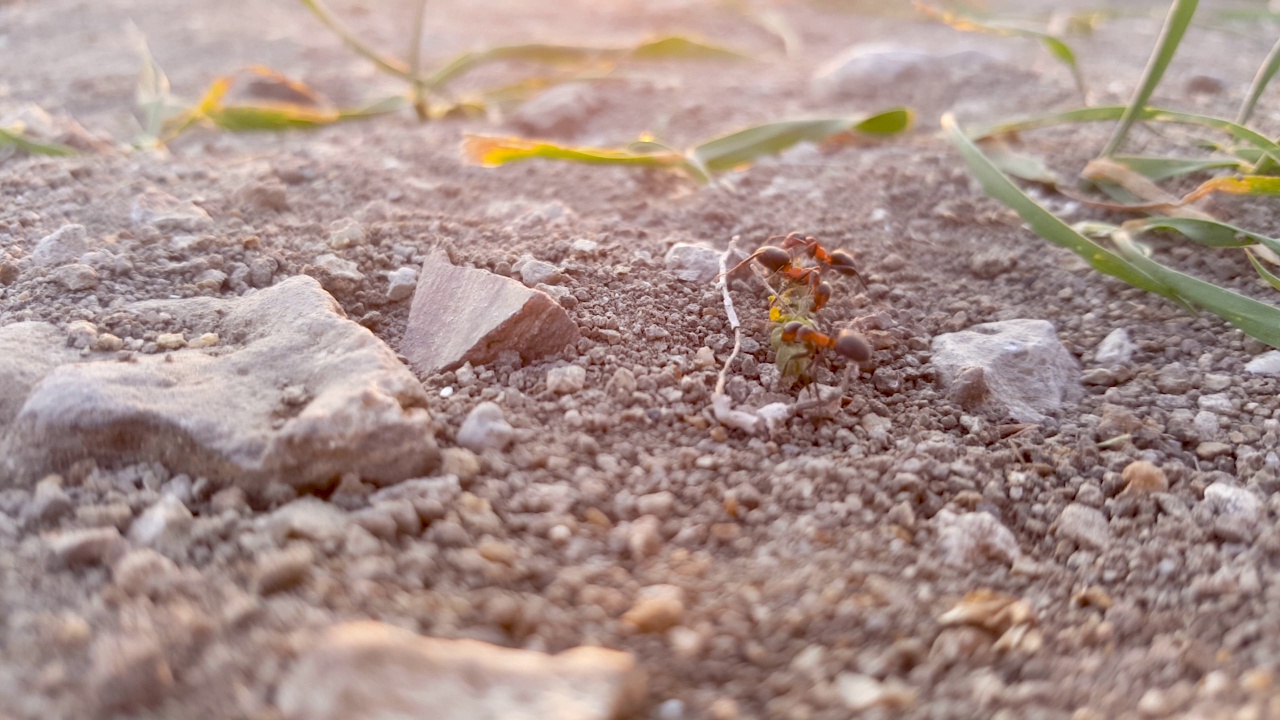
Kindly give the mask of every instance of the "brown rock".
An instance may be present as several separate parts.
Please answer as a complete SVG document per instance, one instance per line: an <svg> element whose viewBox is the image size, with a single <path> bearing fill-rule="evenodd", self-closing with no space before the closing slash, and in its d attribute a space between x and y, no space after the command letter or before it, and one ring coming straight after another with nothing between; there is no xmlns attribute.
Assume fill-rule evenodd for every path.
<svg viewBox="0 0 1280 720"><path fill-rule="evenodd" d="M683 589L670 585L655 585L643 589L638 600L624 615L622 620L639 632L663 632L681 624L684 614Z"/></svg>
<svg viewBox="0 0 1280 720"><path fill-rule="evenodd" d="M101 715L107 715L115 712L133 710L155 703L173 684L173 677L159 642L152 636L134 634L130 635L106 636L95 642L92 652L92 665L89 675L89 685Z"/></svg>
<svg viewBox="0 0 1280 720"><path fill-rule="evenodd" d="M1163 492L1168 490L1169 484L1165 472L1159 467L1148 461L1134 461L1125 467L1122 473L1122 477L1125 482L1124 492L1144 494Z"/></svg>
<svg viewBox="0 0 1280 720"><path fill-rule="evenodd" d="M401 350L419 373L427 374L455 369L467 362L477 365L492 362L502 351L516 351L526 361L556 353L578 340L578 328L561 306L547 294L524 287L521 283L483 270L453 266L440 254L426 259L420 273Z"/></svg>
<svg viewBox="0 0 1280 720"><path fill-rule="evenodd" d="M277 697L278 707L290 720L392 720L411 716L447 720L498 718L505 720L604 720L626 716L643 700L646 679L628 653L583 646L555 655L503 648L474 640L449 640L421 637L400 628L375 622L353 622L331 628L297 663L281 685Z"/></svg>

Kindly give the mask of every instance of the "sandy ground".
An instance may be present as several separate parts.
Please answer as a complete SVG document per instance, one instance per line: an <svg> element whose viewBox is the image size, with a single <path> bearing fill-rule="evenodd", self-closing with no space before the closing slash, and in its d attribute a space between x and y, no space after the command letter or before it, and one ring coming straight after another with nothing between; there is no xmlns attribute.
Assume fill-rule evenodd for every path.
<svg viewBox="0 0 1280 720"><path fill-rule="evenodd" d="M347 528L347 516L369 508L372 486L355 474L320 490L327 526L291 539L273 529L297 494L284 477L264 491L180 475L164 463L78 463L44 489L0 477L0 718L279 717L275 691L311 632L343 620L375 619L423 634L554 652L585 644L629 651L650 677L642 717L902 718L1280 717L1272 678L1280 651L1278 381L1242 370L1264 347L1211 316L1198 317L1107 278L1028 234L1011 213L984 196L935 128L945 109L974 124L1078 103L1069 75L1030 41L968 37L897 12L867 17L826 2L777 5L803 42L795 55L727 5L677 2L557 4L540 9L493 2L430 2L427 48L432 63L464 50L517 41L629 43L662 31L698 34L761 56L761 63L643 64L586 91L594 109L556 132L579 144L622 144L649 130L678 147L754 121L914 106L918 130L893 140L826 153L800 148L702 189L669 174L535 162L489 170L460 162L462 133L519 133L511 122L472 119L420 124L407 114L304 132L238 135L195 130L163 153L112 153L0 161L0 254L16 271L0 283L0 326L43 320L68 333L79 320L122 338L124 354L155 355L166 318L122 315L134 300L241 296L314 270L326 252L356 264L360 280L327 284L343 311L395 350L403 336L410 300L387 300L387 274L442 248L457 263L509 275L525 254L556 265L581 340L554 357L420 376L436 440L464 489L414 527L382 537ZM293 3L0 2L0 109L35 103L118 142L138 131L130 109L139 65L125 25L136 23L180 95L193 99L213 77L258 62L303 79L349 105L396 90ZM847 390L841 408L801 413L765 438L717 427L705 410L733 337L714 287L675 279L662 256L676 242L753 247L795 229L855 253L870 290L840 281L828 322L878 330L874 363ZM1047 319L1092 382L1047 421L1026 425L960 408L938 385L931 339L984 321ZM1230 117L1272 39L1268 27L1220 20L1194 33L1156 101ZM138 577L104 562L57 567L56 538L79 529L116 526L125 535L164 494L179 496L193 518ZM889 40L944 53L979 50L922 76L831 100L809 86L815 68L850 45ZM1076 44L1095 102L1122 102L1141 69L1159 22L1143 16L1115 18ZM744 284L734 291L748 343L727 387L735 401L756 406L797 397L773 382L763 294ZM39 241L69 223L82 224L101 262L94 284L77 289L29 259ZM137 228L130 215L139 197L156 190L196 205L211 219L195 233ZM508 450L456 451L461 421L483 399L500 405L517 438ZM1106 128L1070 128L1031 135L1027 143L1070 173L1103 143ZM623 617L651 585L676 586L683 598L674 627L643 633ZM1184 269L1260 294L1245 260L1159 247ZM409 7L361 8L334 7L382 47L403 47ZM943 616L974 591L995 593L1018 612L952 625ZM1097 345L1114 329L1127 329L1135 346L1131 361L1098 374ZM1274 236L1277 217L1263 202L1224 206L1225 217ZM586 369L582 389L550 392L547 372L571 364ZM517 68L493 67L466 81L464 90L518 78ZM1150 461L1164 477L1135 482L1121 473L1136 461ZM1258 126L1274 132L1280 107L1271 95L1261 102ZM332 243L333 227L360 227L362 242ZM1193 76L1221 79L1211 93L1191 92ZM297 557L284 581L263 580ZM1166 139L1139 133L1137 147Z"/></svg>

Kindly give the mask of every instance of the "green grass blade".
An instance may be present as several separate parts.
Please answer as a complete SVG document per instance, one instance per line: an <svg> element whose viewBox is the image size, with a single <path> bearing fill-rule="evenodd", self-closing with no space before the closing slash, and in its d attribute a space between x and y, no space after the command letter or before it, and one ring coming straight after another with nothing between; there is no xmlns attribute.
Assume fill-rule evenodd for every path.
<svg viewBox="0 0 1280 720"><path fill-rule="evenodd" d="M142 62L142 67L135 90L135 101L143 117L143 131L141 136L134 143L142 148L156 145L163 130L165 119L173 113L181 110L181 106L171 94L171 87L166 74L151 53L145 38L135 26L129 25L128 30Z"/></svg>
<svg viewBox="0 0 1280 720"><path fill-rule="evenodd" d="M1076 231L1025 194L985 156L982 152L963 132L949 112L941 118L944 132L957 149L986 192L1012 209L1040 236L1081 256L1095 269L1118 278L1132 285L1185 305L1172 289L1140 270L1132 264Z"/></svg>
<svg viewBox="0 0 1280 720"><path fill-rule="evenodd" d="M1154 217L1128 223L1123 226L1134 236L1153 230L1161 229L1174 231L1206 247L1221 248L1234 248L1260 244L1280 254L1280 240L1249 231L1223 222L1198 218L1172 217Z"/></svg>
<svg viewBox="0 0 1280 720"><path fill-rule="evenodd" d="M697 145L688 152L690 160L710 173L719 173L751 162L762 156L779 153L801 142L819 142L838 134L852 132L881 136L901 133L910 127L913 117L911 110L897 108L864 118L837 118L775 122L743 129Z"/></svg>
<svg viewBox="0 0 1280 720"><path fill-rule="evenodd" d="M1133 124L1139 120L1153 92L1160 82L1169 64L1172 60L1198 6L1198 0L1174 0L1156 45L1139 85L1101 155L1105 157L1114 154L1125 140Z"/></svg>
<svg viewBox="0 0 1280 720"><path fill-rule="evenodd" d="M331 13L321 0L300 0L316 17L323 24L338 36L351 49L372 62L381 69L395 76L408 80L413 81L414 77L408 66L398 60L383 55L361 41Z"/></svg>
<svg viewBox="0 0 1280 720"><path fill-rule="evenodd" d="M1221 169L1240 169L1241 164L1238 160L1229 158L1183 158L1175 157L1114 155L1110 159L1153 181L1157 181L1193 173Z"/></svg>
<svg viewBox="0 0 1280 720"><path fill-rule="evenodd" d="M1157 108L1143 108L1137 114L1137 119L1143 121L1196 125L1220 131L1256 147L1275 162L1280 162L1280 146L1266 137L1237 123L1220 118ZM999 124L985 129L972 135L977 140L997 135L1074 123L1119 120L1129 111L1127 106L1098 106L1048 114Z"/></svg>
<svg viewBox="0 0 1280 720"><path fill-rule="evenodd" d="M25 129L20 123L6 127L0 127L0 147L11 146L29 154L49 156L68 156L76 154L76 149L59 143L37 141L26 136Z"/></svg>
<svg viewBox="0 0 1280 720"><path fill-rule="evenodd" d="M1280 308L1233 292L1169 268L1155 261L1122 230L1111 237L1121 255L1148 276L1156 278L1191 303L1216 314L1247 334L1273 347L1280 348Z"/></svg>
<svg viewBox="0 0 1280 720"><path fill-rule="evenodd" d="M1261 278L1269 284L1276 290L1280 290L1280 276L1273 273L1258 260L1252 252L1245 251L1251 263Z"/></svg>
<svg viewBox="0 0 1280 720"><path fill-rule="evenodd" d="M1248 121L1254 111L1257 101L1276 73L1280 68L1280 40L1278 40L1264 60L1257 73L1237 115L1236 122L1242 125Z"/></svg>

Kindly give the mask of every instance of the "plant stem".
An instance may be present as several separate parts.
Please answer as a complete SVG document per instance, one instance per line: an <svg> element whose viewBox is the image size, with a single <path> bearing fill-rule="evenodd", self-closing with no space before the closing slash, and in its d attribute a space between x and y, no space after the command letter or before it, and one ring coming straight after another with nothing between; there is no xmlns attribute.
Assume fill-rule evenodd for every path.
<svg viewBox="0 0 1280 720"><path fill-rule="evenodd" d="M409 81L414 81L414 74L402 63L397 60L382 55L362 42L333 16L320 0L300 0L323 24L340 37L340 39L352 49L388 73Z"/></svg>
<svg viewBox="0 0 1280 720"><path fill-rule="evenodd" d="M1198 0L1173 0L1162 30L1139 85L1120 120L1111 138L1100 155L1106 157L1115 153L1123 143L1129 131L1143 110L1173 57L1198 6Z"/></svg>
<svg viewBox="0 0 1280 720"><path fill-rule="evenodd" d="M429 107L426 92L426 82L421 75L421 49L425 28L425 13L427 0L419 0L417 6L414 19L414 29L411 47L409 53L409 69L413 78L412 85L412 103L415 111L420 121L426 121L429 116Z"/></svg>
<svg viewBox="0 0 1280 720"><path fill-rule="evenodd" d="M1278 40L1269 53L1260 67L1253 81L1245 101L1242 105L1235 122L1243 126L1252 115L1256 103L1270 81L1280 67L1280 40Z"/></svg>

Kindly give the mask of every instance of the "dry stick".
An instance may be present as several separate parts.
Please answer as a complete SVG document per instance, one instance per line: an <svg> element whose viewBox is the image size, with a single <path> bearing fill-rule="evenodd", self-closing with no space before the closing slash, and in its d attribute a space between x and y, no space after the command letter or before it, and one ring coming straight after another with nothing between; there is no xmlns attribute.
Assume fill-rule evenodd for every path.
<svg viewBox="0 0 1280 720"><path fill-rule="evenodd" d="M409 66L413 78L412 85L412 105L419 120L424 121L428 119L429 109L426 93L426 83L421 74L421 46L425 28L425 13L427 0L419 0L415 13L413 37L409 55Z"/></svg>
<svg viewBox="0 0 1280 720"><path fill-rule="evenodd" d="M338 36L350 48L384 70L392 74L408 80L414 80L413 75L408 68L395 59L384 56L361 41L334 16L330 12L321 0L300 0L304 5L325 25Z"/></svg>
<svg viewBox="0 0 1280 720"><path fill-rule="evenodd" d="M741 325L736 313L728 287L727 260L732 248L732 243L719 258L720 284L727 317L731 326L735 332L735 341L731 355L726 361L719 374L714 393L716 395L723 395L728 371L739 353L741 345Z"/></svg>

